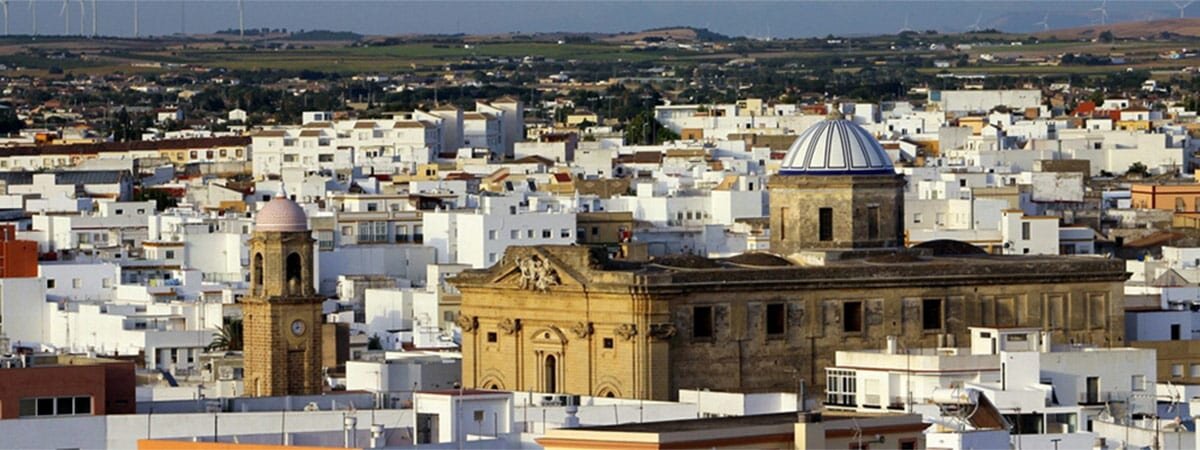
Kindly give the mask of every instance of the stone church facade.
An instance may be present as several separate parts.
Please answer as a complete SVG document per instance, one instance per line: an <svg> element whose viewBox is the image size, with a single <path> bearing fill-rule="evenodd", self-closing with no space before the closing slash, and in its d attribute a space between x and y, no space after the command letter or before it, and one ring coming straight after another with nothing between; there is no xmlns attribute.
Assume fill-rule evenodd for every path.
<svg viewBox="0 0 1200 450"><path fill-rule="evenodd" d="M1126 275L1123 261L1092 257L1019 257L987 255L966 244L952 242L912 249L900 248L903 180L897 176L879 145L860 128L843 120L824 121L802 134L785 159L784 169L770 180L772 253L751 253L719 260L686 255L638 262L609 260L603 253L581 246L510 247L501 261L488 269L465 271L451 281L462 293L461 315L464 384L468 387L666 400L675 398L678 388L732 391L796 391L803 382L813 394L821 392L836 350L882 349L889 336L897 336L902 349L967 345L970 326L1041 328L1057 342L1103 346L1124 346L1123 285Z"/></svg>

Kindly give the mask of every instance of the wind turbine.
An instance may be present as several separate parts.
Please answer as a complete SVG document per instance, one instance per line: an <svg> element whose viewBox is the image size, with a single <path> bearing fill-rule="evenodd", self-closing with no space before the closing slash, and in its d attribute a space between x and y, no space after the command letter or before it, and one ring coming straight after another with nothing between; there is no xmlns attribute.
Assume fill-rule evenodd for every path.
<svg viewBox="0 0 1200 450"><path fill-rule="evenodd" d="M133 0L133 34L134 38L138 38L140 36L139 23L139 4L138 0Z"/></svg>
<svg viewBox="0 0 1200 450"><path fill-rule="evenodd" d="M1106 8L1107 4L1107 0L1103 0L1100 6L1091 10L1092 11L1099 12L1100 16L1100 24L1105 25L1108 17L1108 13Z"/></svg>
<svg viewBox="0 0 1200 450"><path fill-rule="evenodd" d="M0 0L0 8L2 8L4 17L4 33L6 36L10 34L9 31L9 0Z"/></svg>
<svg viewBox="0 0 1200 450"><path fill-rule="evenodd" d="M62 7L60 11L60 16L64 17L64 31L63 35L67 37L70 33L70 17L69 0L63 0Z"/></svg>
<svg viewBox="0 0 1200 450"><path fill-rule="evenodd" d="M909 14L906 14L903 27L899 30L899 33L903 33L913 31L910 27L909 24Z"/></svg>
<svg viewBox="0 0 1200 450"><path fill-rule="evenodd" d="M1177 9L1179 9L1179 18L1186 18L1185 9L1193 3L1194 3L1194 0L1188 0L1190 1L1182 2L1174 1L1172 2Z"/></svg>
<svg viewBox="0 0 1200 450"><path fill-rule="evenodd" d="M1036 27L1040 27L1044 31L1046 31L1050 29L1049 25L1048 24L1048 15L1050 14L1046 13L1042 20L1033 24Z"/></svg>
<svg viewBox="0 0 1200 450"><path fill-rule="evenodd" d="M37 27L37 12L36 7L35 0L29 0L29 9L31 10L32 22L32 30L33 36L38 36Z"/></svg>
<svg viewBox="0 0 1200 450"><path fill-rule="evenodd" d="M238 15L239 37L240 39L244 39L244 0L238 0L237 7L238 5Z"/></svg>
<svg viewBox="0 0 1200 450"><path fill-rule="evenodd" d="M91 36L95 37L97 33L97 7L96 0L91 0L91 20L92 20L91 24L92 28L91 32Z"/></svg>
<svg viewBox="0 0 1200 450"><path fill-rule="evenodd" d="M85 33L85 26L84 24L86 12L85 11L85 5L84 0L77 0L79 7L79 35L84 37Z"/></svg>
<svg viewBox="0 0 1200 450"><path fill-rule="evenodd" d="M967 32L976 31L981 31L981 24L983 13L981 12L977 15L977 20L967 28Z"/></svg>

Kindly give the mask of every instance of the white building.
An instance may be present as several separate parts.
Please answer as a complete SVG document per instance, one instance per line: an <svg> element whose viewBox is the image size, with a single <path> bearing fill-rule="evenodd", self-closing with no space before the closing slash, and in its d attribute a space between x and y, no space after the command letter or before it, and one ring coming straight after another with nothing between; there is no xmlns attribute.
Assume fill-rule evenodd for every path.
<svg viewBox="0 0 1200 450"><path fill-rule="evenodd" d="M1009 421L1021 428L1014 433L1013 442L1026 439L1026 434L1053 435L1086 432L1088 423L1103 412L1109 402L1127 402L1133 410L1154 411L1155 352L1151 350L1128 348L1082 348L1061 346L1052 348L1048 335L1032 328L1013 328L1003 329L972 327L969 348L899 349L894 338L888 338L888 348L882 351L838 351L834 366L827 369L826 408L865 411L916 411L932 417L941 412L926 410L925 404L933 400L937 389L972 389L984 394Z"/></svg>
<svg viewBox="0 0 1200 450"><path fill-rule="evenodd" d="M483 195L479 197L479 208L427 212L422 216L425 233L425 244L434 247L437 253L437 262L467 264L474 268L484 268L496 263L508 247L514 245L565 245L575 242L575 214L558 206L542 201L535 197Z"/></svg>

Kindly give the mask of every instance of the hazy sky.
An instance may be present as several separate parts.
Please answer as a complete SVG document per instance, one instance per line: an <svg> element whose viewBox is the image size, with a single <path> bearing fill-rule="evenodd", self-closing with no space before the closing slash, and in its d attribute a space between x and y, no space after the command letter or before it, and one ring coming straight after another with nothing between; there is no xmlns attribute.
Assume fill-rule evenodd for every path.
<svg viewBox="0 0 1200 450"><path fill-rule="evenodd" d="M535 32L540 31L616 32L677 25L705 27L724 34L760 37L794 37L894 33L904 27L921 30L934 29L944 32L963 31L979 20L980 27L1017 31L1040 29L1044 17L1052 28L1099 24L1101 1L899 1L676 1L511 1L301 0L245 0L245 27L347 30L366 34ZM237 0L139 0L140 35L203 33L237 27ZM32 33L35 4L38 34L64 34L63 0L9 0L10 31L14 34ZM1107 1L1108 22L1178 17L1180 12L1170 1ZM129 36L133 33L133 1L123 0L97 0L98 34ZM70 34L79 34L80 0L69 0ZM91 30L91 0L84 0L84 29ZM1200 1L1185 10L1189 17L1200 17Z"/></svg>

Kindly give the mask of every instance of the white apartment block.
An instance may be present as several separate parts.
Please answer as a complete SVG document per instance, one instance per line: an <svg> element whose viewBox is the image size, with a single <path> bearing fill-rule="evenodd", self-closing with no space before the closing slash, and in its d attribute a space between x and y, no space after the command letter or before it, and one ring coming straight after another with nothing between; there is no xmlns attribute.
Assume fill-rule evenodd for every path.
<svg viewBox="0 0 1200 450"><path fill-rule="evenodd" d="M538 201L536 197L524 199L519 196L506 196L484 195L479 198L479 207L472 209L465 209L425 212L423 218L425 244L436 249L437 263L454 263L467 264L474 268L486 268L499 261L508 247L514 245L564 245L574 243L576 225L574 212Z"/></svg>

